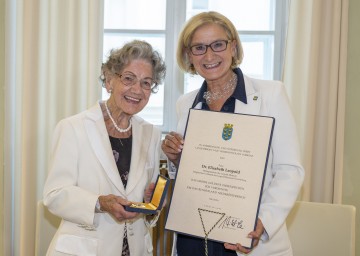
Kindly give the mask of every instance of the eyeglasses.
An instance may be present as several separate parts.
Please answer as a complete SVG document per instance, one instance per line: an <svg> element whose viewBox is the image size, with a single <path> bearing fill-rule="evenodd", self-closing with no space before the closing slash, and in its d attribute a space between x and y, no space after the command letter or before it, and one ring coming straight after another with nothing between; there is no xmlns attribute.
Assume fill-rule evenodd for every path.
<svg viewBox="0 0 360 256"><path fill-rule="evenodd" d="M115 73L118 77L119 75L120 80L124 85L128 86L132 86L138 82L139 81L140 81L140 85L142 89L147 90L152 90L158 84L151 78L146 78L139 80L136 76L136 75L128 73L123 74Z"/></svg>
<svg viewBox="0 0 360 256"><path fill-rule="evenodd" d="M202 44L194 45L190 47L190 49L193 55L202 55L206 53L209 46L211 48L213 52L221 52L227 49L227 44L233 40L217 40L219 41L215 41L208 45Z"/></svg>

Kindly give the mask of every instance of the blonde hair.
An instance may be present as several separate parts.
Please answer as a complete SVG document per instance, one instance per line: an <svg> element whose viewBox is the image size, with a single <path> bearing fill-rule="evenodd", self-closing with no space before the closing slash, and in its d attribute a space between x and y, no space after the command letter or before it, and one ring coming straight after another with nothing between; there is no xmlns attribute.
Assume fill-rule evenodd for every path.
<svg viewBox="0 0 360 256"><path fill-rule="evenodd" d="M192 64L190 63L188 53L188 48L189 48L194 34L197 29L201 26L205 24L216 24L221 26L225 31L227 35L229 40L236 40L236 53L233 58L231 68L235 68L241 64L243 57L243 50L241 42L237 31L235 27L231 21L227 17L217 12L211 11L209 12L203 12L198 14L194 16L186 23L181 32L179 36L177 48L177 61L178 65L182 70L191 74L195 74L197 73Z"/></svg>

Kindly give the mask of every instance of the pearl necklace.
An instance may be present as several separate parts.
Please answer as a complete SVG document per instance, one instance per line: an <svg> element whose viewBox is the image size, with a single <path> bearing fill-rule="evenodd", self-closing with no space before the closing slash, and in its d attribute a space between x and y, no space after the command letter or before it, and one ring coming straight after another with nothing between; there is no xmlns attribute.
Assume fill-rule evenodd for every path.
<svg viewBox="0 0 360 256"><path fill-rule="evenodd" d="M219 91L211 92L210 91L206 91L203 96L203 97L206 101L207 104L211 104L212 103L218 99L223 98L233 91L236 86L237 82L237 78L236 74L233 73L233 75L229 82Z"/></svg>
<svg viewBox="0 0 360 256"><path fill-rule="evenodd" d="M118 126L110 113L109 109L107 105L107 101L105 101L105 106L107 113L111 120L114 126L118 132L123 133L127 132L131 129L132 125L132 121L133 120L129 119L129 126L127 128L123 129L119 127Z"/></svg>

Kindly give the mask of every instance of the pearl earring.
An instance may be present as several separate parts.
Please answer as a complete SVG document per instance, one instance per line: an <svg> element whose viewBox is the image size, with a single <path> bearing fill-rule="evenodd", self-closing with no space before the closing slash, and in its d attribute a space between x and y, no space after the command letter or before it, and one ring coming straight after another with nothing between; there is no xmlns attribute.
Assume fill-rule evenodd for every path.
<svg viewBox="0 0 360 256"><path fill-rule="evenodd" d="M109 89L108 92L110 95L112 93L112 89Z"/></svg>

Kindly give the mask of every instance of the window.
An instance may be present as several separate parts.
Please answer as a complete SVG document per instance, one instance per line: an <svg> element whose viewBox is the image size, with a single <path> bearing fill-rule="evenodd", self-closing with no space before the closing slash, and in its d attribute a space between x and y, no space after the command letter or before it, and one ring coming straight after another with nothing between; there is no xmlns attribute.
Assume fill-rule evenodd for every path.
<svg viewBox="0 0 360 256"><path fill-rule="evenodd" d="M165 59L167 66L167 74L164 84L160 86L159 92L151 96L148 104L139 115L148 121L161 127L163 131L175 130L176 124L175 102L180 95L200 87L203 80L200 76L183 75L177 67L176 58L176 46L179 33L185 21L197 13L210 10L215 10L227 16L234 24L238 30L244 49L244 60L240 67L244 73L255 78L270 79L280 79L283 59L282 51L284 42L287 17L287 0L185 0L105 0L104 27L104 60L110 49L120 47L126 42L135 39L145 40L152 44L154 48L160 52ZM106 99L109 95L104 89L102 98Z"/></svg>

